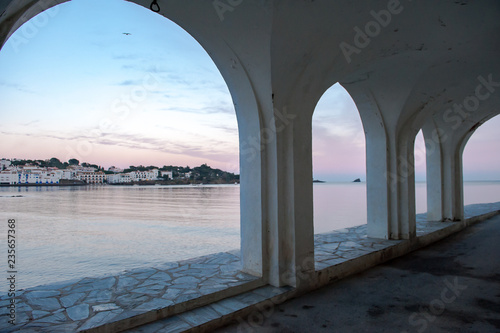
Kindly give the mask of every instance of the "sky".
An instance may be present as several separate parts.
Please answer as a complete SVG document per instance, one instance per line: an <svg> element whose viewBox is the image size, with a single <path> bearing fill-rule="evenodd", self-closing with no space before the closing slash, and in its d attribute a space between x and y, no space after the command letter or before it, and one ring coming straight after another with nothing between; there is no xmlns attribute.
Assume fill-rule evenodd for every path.
<svg viewBox="0 0 500 333"><path fill-rule="evenodd" d="M104 166L127 167L131 165L178 165L195 167L203 163L238 174L238 132L233 103L225 82L209 56L191 36L171 21L138 5L120 0L72 0L38 15L15 32L0 51L0 158L48 159L55 156L64 162L71 158ZM325 93L316 107L313 119L313 165L315 178L332 181L347 181L357 178L365 179L365 147L363 129L355 104L345 90L337 83ZM499 116L479 128L470 141L464 153L464 180L500 180L499 127L500 121ZM416 174L417 181L425 179L425 159L417 157ZM416 156L422 156L425 151L423 140L419 134L416 144Z"/></svg>

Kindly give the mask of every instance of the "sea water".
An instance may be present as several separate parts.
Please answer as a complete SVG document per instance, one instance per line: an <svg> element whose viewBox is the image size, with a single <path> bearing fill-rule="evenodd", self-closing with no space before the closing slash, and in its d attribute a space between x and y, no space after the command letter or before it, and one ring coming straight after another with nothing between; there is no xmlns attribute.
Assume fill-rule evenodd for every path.
<svg viewBox="0 0 500 333"><path fill-rule="evenodd" d="M7 266L7 219L16 219L16 268L18 272L18 289L67 280L116 274L127 269L156 266L166 262L191 258L212 253L240 248L239 185L204 185L200 186L96 186L74 187L0 187L0 232L1 247L6 256L2 268ZM314 222L315 234L366 223L366 183L314 183ZM500 201L500 182L465 182L465 204ZM426 212L426 189L424 183L416 183L417 214Z"/></svg>

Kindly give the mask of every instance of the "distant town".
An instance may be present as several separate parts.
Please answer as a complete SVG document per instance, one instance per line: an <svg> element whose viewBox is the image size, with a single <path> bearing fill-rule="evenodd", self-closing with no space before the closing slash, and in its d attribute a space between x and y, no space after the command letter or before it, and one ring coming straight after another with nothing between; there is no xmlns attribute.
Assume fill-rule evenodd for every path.
<svg viewBox="0 0 500 333"><path fill-rule="evenodd" d="M215 184L230 184L239 183L239 175L218 169L213 169L205 163L195 168L175 166L133 166L123 169L112 166L106 170L100 166L94 164L82 163L76 159L71 159L66 162L62 162L56 158L45 160L3 159L0 162L0 186L11 186L78 185L104 184L115 185L129 185L133 184L150 185Z"/></svg>

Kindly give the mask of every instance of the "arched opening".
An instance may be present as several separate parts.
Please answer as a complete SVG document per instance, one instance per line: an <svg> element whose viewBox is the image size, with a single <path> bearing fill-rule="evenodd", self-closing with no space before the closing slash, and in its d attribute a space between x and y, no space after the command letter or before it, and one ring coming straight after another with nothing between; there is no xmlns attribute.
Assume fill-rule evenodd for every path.
<svg viewBox="0 0 500 333"><path fill-rule="evenodd" d="M215 169L238 174L238 130L231 98L222 76L202 47L190 36L175 24L138 5L125 1L85 1L68 2L55 7L44 25L35 17L15 32L0 52L2 123L8 129L1 134L4 158L43 160L55 157L62 163L74 159L108 169L112 166L125 170L131 166L156 166L167 175L169 166L194 167L206 164ZM93 275L111 274L127 269L150 266L238 248L240 243L239 208L239 187L232 184L225 187L206 186L183 188L141 186L114 186L108 190L103 187L71 187L15 188L16 193L2 193L10 197L1 212L23 219L23 283L19 288L76 278L78 274ZM183 170L184 177L199 185L208 176L186 176L189 171Z"/></svg>
<svg viewBox="0 0 500 333"><path fill-rule="evenodd" d="M313 173L315 180L324 181L324 183L314 182L314 225L315 233L321 233L362 224L366 224L366 173L365 140L364 133L357 107L349 94L341 85L337 83L328 89L323 95L317 104L314 112L312 125L313 141Z"/></svg>
<svg viewBox="0 0 500 333"><path fill-rule="evenodd" d="M415 139L414 157L415 173L415 199L416 211L417 217L419 214L423 214L427 212L427 199L426 176L426 148L425 141L423 135L422 130L420 130L417 135Z"/></svg>
<svg viewBox="0 0 500 333"><path fill-rule="evenodd" d="M463 171L464 193L464 205L485 203L500 202L500 156L498 153L499 149L500 135L498 129L500 125L500 116L496 116L479 127L470 138L465 147L463 154Z"/></svg>

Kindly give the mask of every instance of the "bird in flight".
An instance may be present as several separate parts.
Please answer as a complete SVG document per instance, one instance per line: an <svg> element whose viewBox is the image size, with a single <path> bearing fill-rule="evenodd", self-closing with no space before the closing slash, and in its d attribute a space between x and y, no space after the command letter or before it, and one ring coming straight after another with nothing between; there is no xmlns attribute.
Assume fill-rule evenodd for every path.
<svg viewBox="0 0 500 333"><path fill-rule="evenodd" d="M122 34L127 35L131 35L131 33L125 32Z"/></svg>

